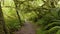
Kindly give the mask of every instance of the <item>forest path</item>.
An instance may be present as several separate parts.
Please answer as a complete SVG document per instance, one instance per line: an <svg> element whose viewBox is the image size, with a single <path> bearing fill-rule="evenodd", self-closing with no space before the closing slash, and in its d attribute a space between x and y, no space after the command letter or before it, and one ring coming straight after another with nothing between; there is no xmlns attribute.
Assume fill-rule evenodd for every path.
<svg viewBox="0 0 60 34"><path fill-rule="evenodd" d="M23 28L22 26L21 30L18 31L14 34L36 34L34 26L31 22L25 22Z"/></svg>

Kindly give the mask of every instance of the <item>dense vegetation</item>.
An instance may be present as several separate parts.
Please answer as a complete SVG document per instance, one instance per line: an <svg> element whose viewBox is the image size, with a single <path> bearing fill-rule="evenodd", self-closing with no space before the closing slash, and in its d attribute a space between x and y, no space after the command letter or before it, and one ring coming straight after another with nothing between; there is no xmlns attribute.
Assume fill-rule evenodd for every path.
<svg viewBox="0 0 60 34"><path fill-rule="evenodd" d="M5 34L13 34L14 31L18 31L24 25L25 20L32 21L34 24L36 24L37 28L36 28L36 34L60 34L60 0L2 0L0 1L0 14L4 14L2 16L0 15L0 19L2 17L3 19L2 19L3 22L2 23L4 23L1 25L2 27L0 27L2 29L3 32L3 30L2 27L4 27L6 29L4 30ZM3 17L3 16L5 16ZM0 21L2 21L0 20ZM1 23L1 22L0 23ZM3 26L2 26L3 25Z"/></svg>

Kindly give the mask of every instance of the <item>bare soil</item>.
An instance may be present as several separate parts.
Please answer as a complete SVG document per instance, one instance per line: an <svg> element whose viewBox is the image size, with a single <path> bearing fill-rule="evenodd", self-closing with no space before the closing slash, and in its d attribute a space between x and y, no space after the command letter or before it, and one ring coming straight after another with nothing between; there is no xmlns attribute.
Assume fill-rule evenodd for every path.
<svg viewBox="0 0 60 34"><path fill-rule="evenodd" d="M15 34L36 34L35 29L33 24L29 22L25 22L24 25L19 31L15 32Z"/></svg>

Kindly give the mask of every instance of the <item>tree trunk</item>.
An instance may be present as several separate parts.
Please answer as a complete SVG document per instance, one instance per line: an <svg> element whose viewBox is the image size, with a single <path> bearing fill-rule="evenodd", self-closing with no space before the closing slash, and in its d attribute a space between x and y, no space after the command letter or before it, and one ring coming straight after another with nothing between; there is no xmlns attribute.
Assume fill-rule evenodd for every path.
<svg viewBox="0 0 60 34"><path fill-rule="evenodd" d="M5 24L5 23L2 11L1 4L1 0L0 3L0 34L8 34L7 31Z"/></svg>
<svg viewBox="0 0 60 34"><path fill-rule="evenodd" d="M18 0L13 0L15 4L16 13L18 17L18 19L20 23L21 27L22 26L21 19L19 13L19 9L20 5Z"/></svg>

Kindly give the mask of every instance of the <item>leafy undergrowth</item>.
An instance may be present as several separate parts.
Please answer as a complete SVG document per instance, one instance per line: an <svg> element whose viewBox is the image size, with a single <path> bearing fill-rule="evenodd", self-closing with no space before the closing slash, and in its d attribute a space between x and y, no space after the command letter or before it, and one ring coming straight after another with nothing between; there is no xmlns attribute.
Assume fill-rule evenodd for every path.
<svg viewBox="0 0 60 34"><path fill-rule="evenodd" d="M52 14L49 14L49 13L45 15L39 20L38 20L36 24L41 28L39 28L37 30L37 34L60 34L60 18L59 17L60 13L58 16L58 12L56 8L56 10L54 9L53 12L55 13ZM55 12L54 11L57 11Z"/></svg>
<svg viewBox="0 0 60 34"><path fill-rule="evenodd" d="M9 19L11 20L7 19L4 21L6 21L6 25L10 33L11 34L15 33L14 32L14 31L18 31L21 27L21 25L24 25L22 24L20 25L20 22L16 19ZM23 23L25 21L21 22Z"/></svg>
<svg viewBox="0 0 60 34"><path fill-rule="evenodd" d="M36 31L36 34L45 34L45 32L43 32L39 27Z"/></svg>

